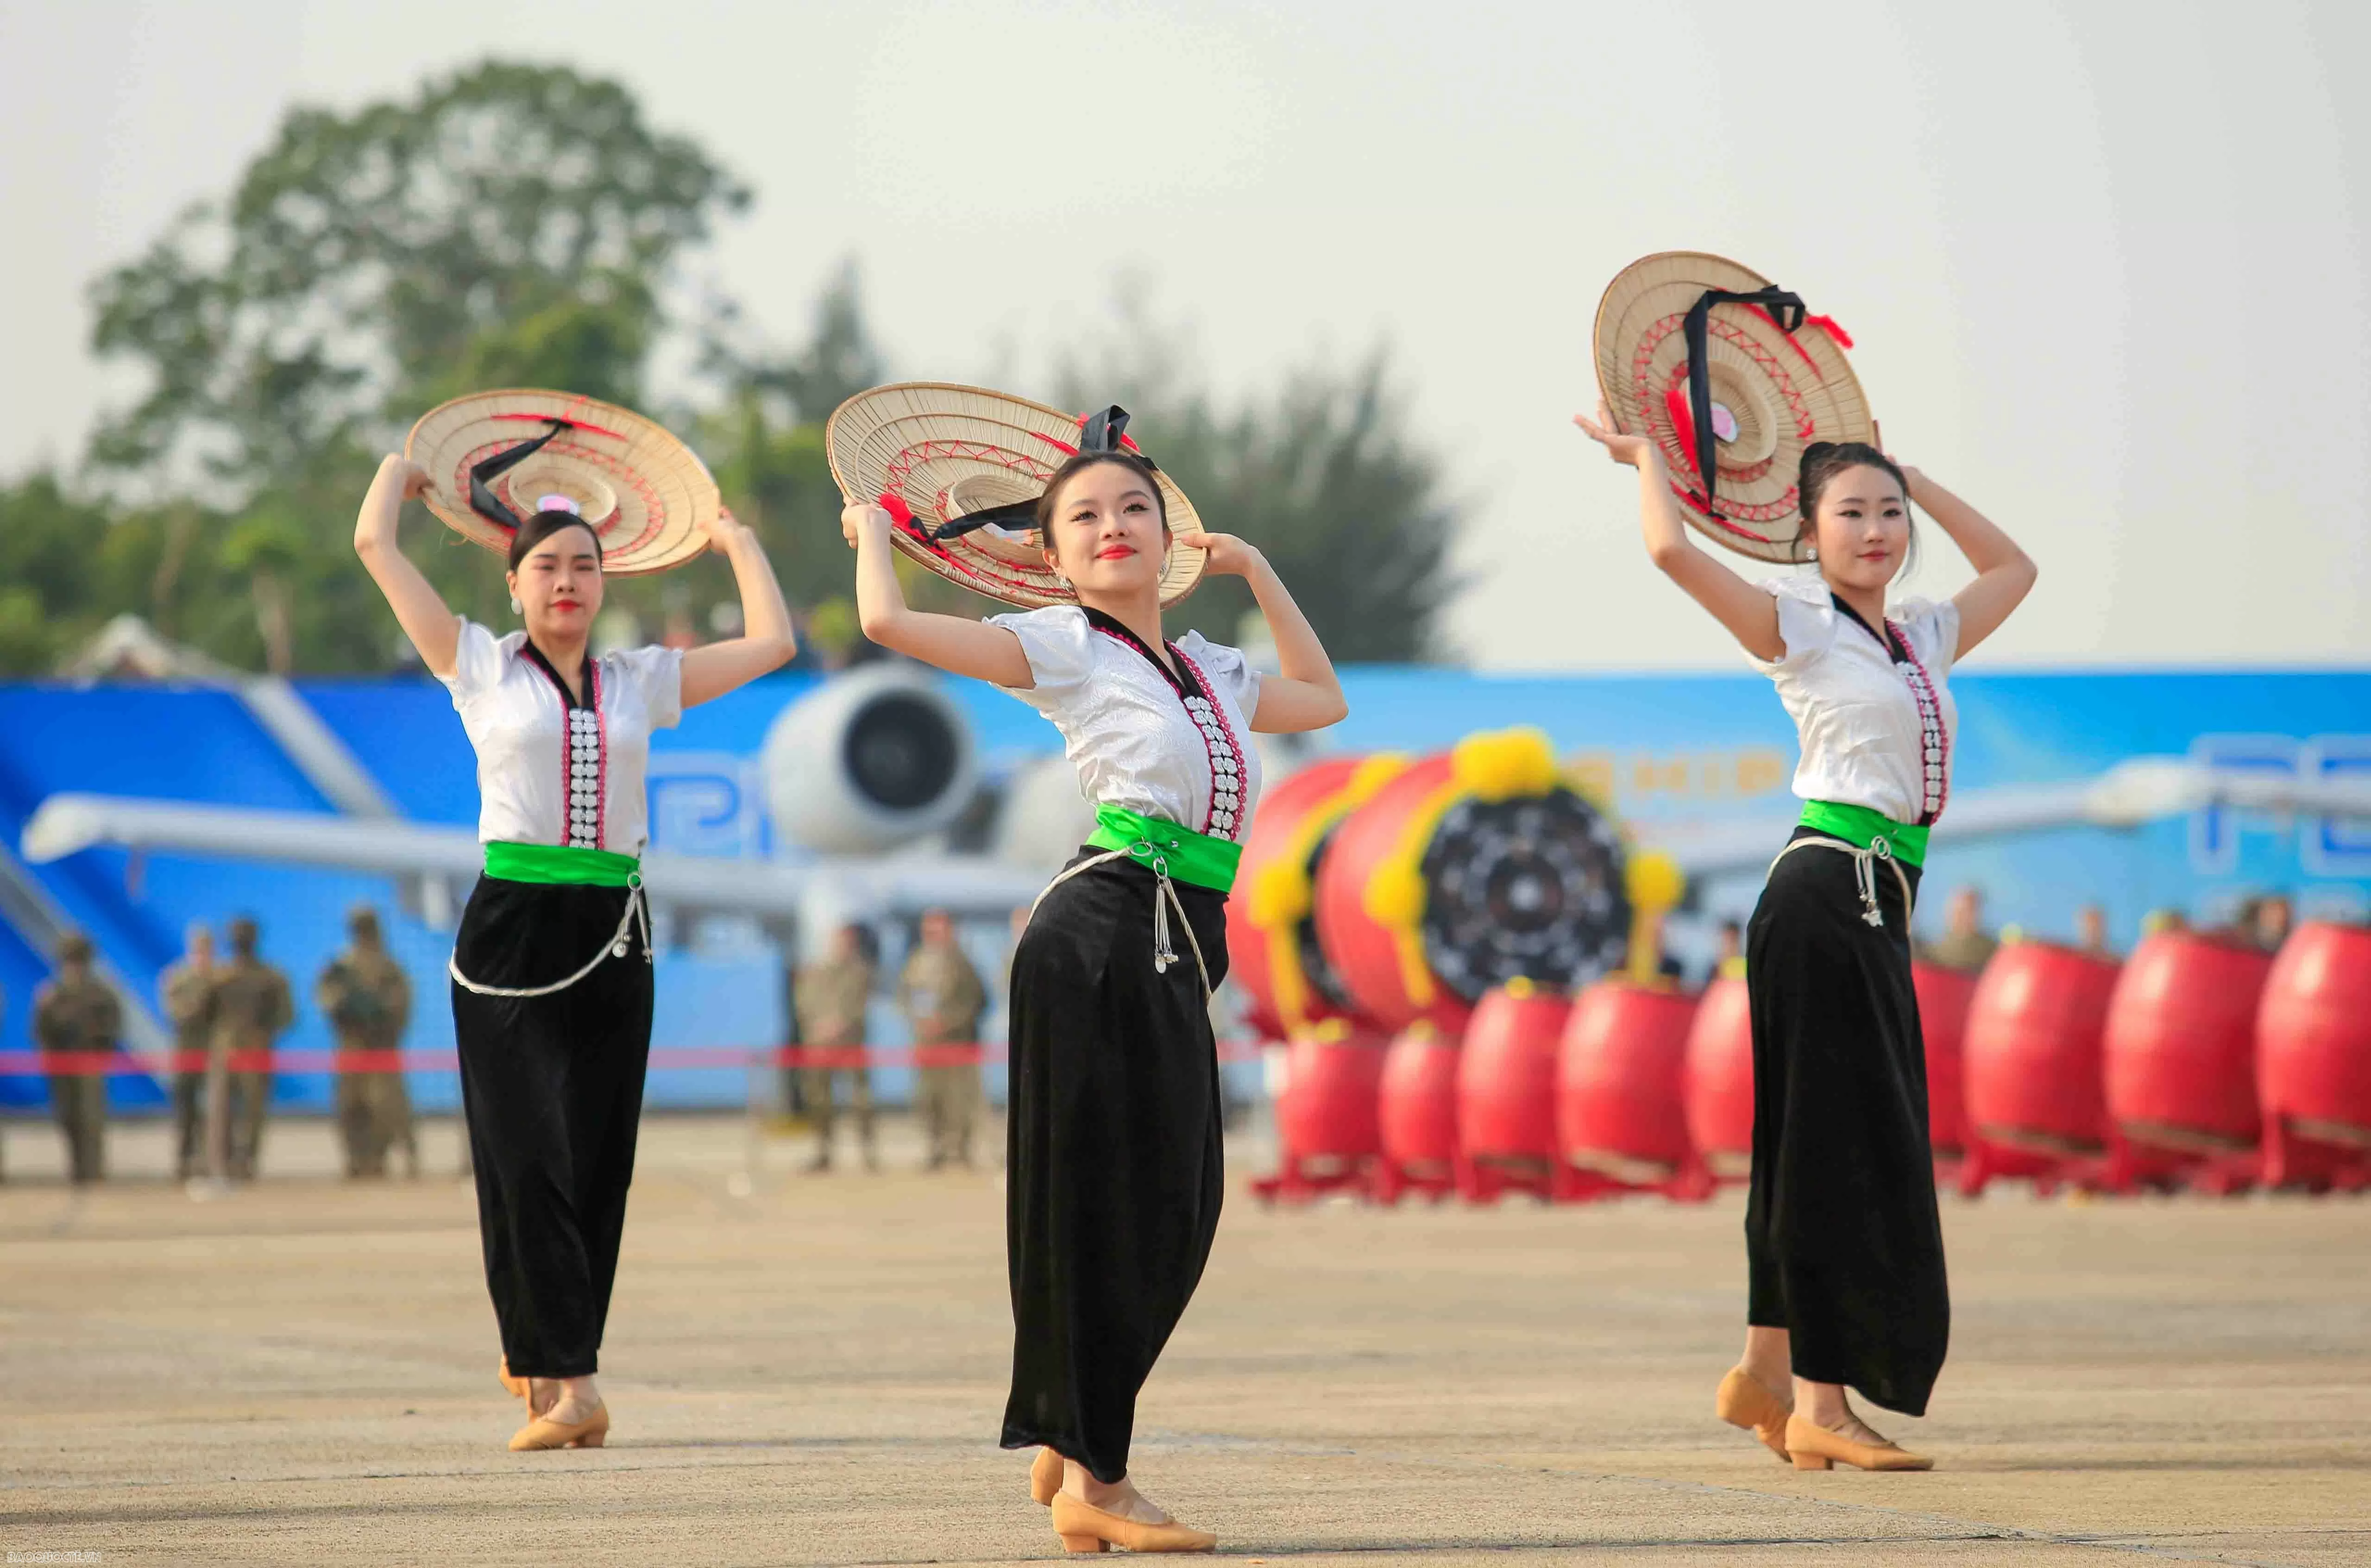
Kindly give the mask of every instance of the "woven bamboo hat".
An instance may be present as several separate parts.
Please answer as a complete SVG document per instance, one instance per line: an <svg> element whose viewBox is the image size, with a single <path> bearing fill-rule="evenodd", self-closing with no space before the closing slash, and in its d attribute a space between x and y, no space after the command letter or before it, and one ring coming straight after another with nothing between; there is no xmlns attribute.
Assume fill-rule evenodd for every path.
<svg viewBox="0 0 2371 1568"><path fill-rule="evenodd" d="M826 426L826 452L844 497L882 504L894 520L893 536L900 551L947 580L997 600L1030 608L1076 603L1070 588L1046 566L1030 512L1055 471L1084 446L1139 453L1125 433L1127 412L1115 408L1083 418L1010 395L957 384L919 382L889 385L861 393L841 405ZM1160 597L1165 606L1186 597L1202 575L1207 552L1172 543L1163 564ZM1191 502L1165 473L1155 472L1172 534L1202 527Z"/></svg>
<svg viewBox="0 0 2371 1568"><path fill-rule="evenodd" d="M1797 481L1801 452L1813 442L1875 442L1876 428L1867 399L1845 355L1852 340L1828 317L1808 315L1800 298L1735 261L1701 252L1651 254L1623 270L1607 288L1596 317L1593 354L1608 414L1618 431L1649 436L1661 450L1686 517L1698 530L1726 548L1766 561L1795 561L1799 514Z"/></svg>
<svg viewBox="0 0 2371 1568"><path fill-rule="evenodd" d="M516 527L558 496L580 513L601 543L603 572L613 577L653 573L680 565L707 548L706 526L723 510L719 488L695 453L664 428L630 409L571 394L543 389L506 389L472 394L443 404L418 420L407 439L406 455L428 470L432 486L422 498L452 529L491 550L506 553Z"/></svg>

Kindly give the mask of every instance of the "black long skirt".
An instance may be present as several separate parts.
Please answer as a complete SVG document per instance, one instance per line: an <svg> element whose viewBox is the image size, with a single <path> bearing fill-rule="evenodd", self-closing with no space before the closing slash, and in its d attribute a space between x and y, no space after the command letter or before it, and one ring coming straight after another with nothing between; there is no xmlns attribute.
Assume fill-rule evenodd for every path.
<svg viewBox="0 0 2371 1568"><path fill-rule="evenodd" d="M1222 1200L1221 1112L1213 1032L1192 944L1170 917L1177 963L1155 973L1151 872L1124 860L1081 872L1047 894L1015 950L1011 1000L1007 1197L1008 1262L1015 1330L1012 1378L1000 1441L1008 1448L1045 1444L1109 1484L1127 1476L1137 1396L1195 1291L1212 1247ZM1224 894L1180 883L1175 886L1215 987L1225 974Z"/></svg>
<svg viewBox="0 0 2371 1568"><path fill-rule="evenodd" d="M630 1183L652 1028L654 977L638 922L625 957L609 956L570 988L542 997L501 999L451 986L464 1107L474 1168L485 1270L504 1353L514 1376L555 1378L594 1374L608 1309ZM626 889L526 883L481 877L463 915L455 951L459 971L479 985L517 989L547 985L571 974L615 937L629 897Z"/></svg>
<svg viewBox="0 0 2371 1568"><path fill-rule="evenodd" d="M1755 1107L1746 1229L1750 1280L1749 1323L1789 1330L1794 1374L1809 1380L1848 1386L1885 1408L1922 1416L1949 1345L1949 1305L1931 1155L1923 1038L1911 972L1910 914L1891 870L1874 866L1883 926L1867 924L1851 855L1809 847L1776 862L1746 931ZM1919 872L1904 866L1914 894Z"/></svg>

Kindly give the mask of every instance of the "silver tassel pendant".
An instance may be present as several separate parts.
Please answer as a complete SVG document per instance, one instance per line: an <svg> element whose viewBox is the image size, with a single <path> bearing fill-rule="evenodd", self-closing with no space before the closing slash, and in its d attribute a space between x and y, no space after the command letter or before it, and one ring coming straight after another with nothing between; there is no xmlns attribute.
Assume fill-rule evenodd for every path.
<svg viewBox="0 0 2371 1568"><path fill-rule="evenodd" d="M1169 917L1169 887L1165 867L1155 867L1156 884L1154 894L1154 958L1156 974L1165 975L1167 969L1178 961L1171 938Z"/></svg>

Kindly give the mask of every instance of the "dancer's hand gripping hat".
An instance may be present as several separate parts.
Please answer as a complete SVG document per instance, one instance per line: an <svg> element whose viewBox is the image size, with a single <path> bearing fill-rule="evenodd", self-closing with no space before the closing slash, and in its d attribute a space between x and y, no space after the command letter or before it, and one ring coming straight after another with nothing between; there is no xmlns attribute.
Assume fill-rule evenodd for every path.
<svg viewBox="0 0 2371 1568"><path fill-rule="evenodd" d="M563 392L536 389L507 389L473 394L445 403L419 419L408 437L405 454L427 469L431 483L422 499L438 516L464 537L499 553L507 551L516 529L546 507L576 511L600 542L603 572L610 577L653 573L680 565L707 548L707 530L723 508L718 486L691 449L656 423L627 409Z"/></svg>
<svg viewBox="0 0 2371 1568"><path fill-rule="evenodd" d="M1648 256L1624 269L1605 290L1594 326L1594 354L1604 404L1616 429L1649 437L1662 453L1683 513L1699 531L1728 548L1767 561L1796 561L1800 517L1797 484L1801 451L1813 442L1876 442L1876 423L1845 352L1852 341L1828 317L1808 315L1803 300L1735 261L1699 252L1668 252Z"/></svg>
<svg viewBox="0 0 2371 1568"><path fill-rule="evenodd" d="M1071 588L1046 565L1033 513L1047 483L1064 462L1084 451L1124 451L1153 466L1125 432L1128 414L1116 406L1084 417L991 390L954 384L906 383L877 387L851 398L834 413L825 431L827 458L845 498L876 503L891 513L894 540L900 551L939 575L984 595L1028 608L1076 603ZM1203 572L1206 551L1171 543L1161 577L1161 603L1173 605L1192 591ZM1167 475L1154 469L1172 535L1201 527L1192 503Z"/></svg>

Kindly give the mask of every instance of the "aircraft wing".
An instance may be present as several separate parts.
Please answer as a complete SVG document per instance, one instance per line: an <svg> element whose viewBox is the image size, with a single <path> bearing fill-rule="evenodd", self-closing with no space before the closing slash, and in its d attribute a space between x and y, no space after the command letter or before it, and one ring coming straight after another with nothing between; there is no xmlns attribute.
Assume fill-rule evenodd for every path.
<svg viewBox="0 0 2371 1568"><path fill-rule="evenodd" d="M2177 758L2131 758L2091 779L2032 786L2002 786L1954 793L1931 841L1937 851L1976 841L2072 826L2130 829L2158 819L2216 807L2371 819L2371 784L2300 778L2249 770L2211 767ZM1670 855L1691 880L1765 869L1794 828L1795 812L1711 822L1632 824L1638 846Z"/></svg>
<svg viewBox="0 0 2371 1568"><path fill-rule="evenodd" d="M482 848L471 829L456 826L64 792L44 800L26 826L21 843L26 859L41 864L95 847L302 866L362 873L468 881L482 866ZM799 864L653 853L642 859L642 873L654 905L690 913L838 919L876 915L908 915L937 906L957 915L1000 915L1033 900L1045 884L1044 876L981 857L930 856L823 859Z"/></svg>

